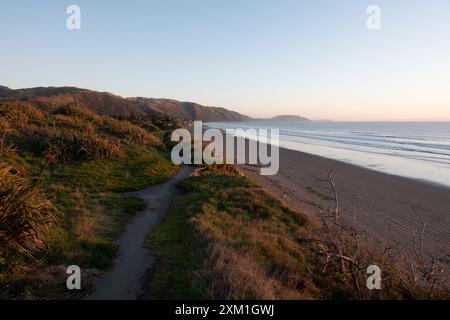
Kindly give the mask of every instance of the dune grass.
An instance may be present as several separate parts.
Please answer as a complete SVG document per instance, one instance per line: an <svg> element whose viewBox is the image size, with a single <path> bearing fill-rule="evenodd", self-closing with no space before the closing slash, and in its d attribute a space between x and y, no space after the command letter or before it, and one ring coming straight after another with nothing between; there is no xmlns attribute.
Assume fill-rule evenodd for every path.
<svg viewBox="0 0 450 320"><path fill-rule="evenodd" d="M122 192L138 190L167 180L177 171L177 167L172 164L158 135L162 135L154 125L151 132L140 125L138 120L130 121L97 114L80 105L72 104L55 109L41 110L29 103L0 102L0 154L2 166L0 170L0 268L0 299L29 298L73 298L65 287L65 266L75 264L82 268L85 281L83 290L90 290L90 275L110 267L118 248L114 242L129 218L144 208L143 200L126 196ZM144 118L145 128L149 125Z"/></svg>
<svg viewBox="0 0 450 320"><path fill-rule="evenodd" d="M0 298L10 298L20 296L26 291L33 293L35 289L46 285L29 274L45 274L47 266L76 264L85 269L96 269L105 270L109 268L118 248L113 241L122 231L129 218L144 208L144 200L123 195L121 192L138 190L169 179L177 170L165 154L155 150L134 152L122 159L110 160L98 160L56 164L39 170L40 161L30 156L28 161L18 161L19 165L26 162L27 166L21 167L30 172L38 172L42 169L39 188L52 197L48 205L57 209L59 213L58 227L52 227L42 240L46 246L29 257L12 250L0 249ZM44 293L50 296L58 291ZM16 270L28 270L20 273ZM0 208L4 202L0 201ZM15 197L16 201L21 200Z"/></svg>
<svg viewBox="0 0 450 320"><path fill-rule="evenodd" d="M435 296L424 285L408 281L408 271L403 269L398 258L383 255L360 239L355 249L355 238L347 239L335 229L331 234L301 213L293 211L256 184L225 166L208 166L197 176L188 178L179 185L183 191L174 201L164 221L155 228L149 239L149 245L156 258L155 266L147 276L145 298L160 299L360 299L428 299L433 296L448 297L448 290L435 289ZM372 291L366 288L366 266L376 264L382 269L383 289ZM332 251L337 236L340 240L338 248L347 259L358 259L359 268L356 274L351 273L352 262L336 259Z"/></svg>
<svg viewBox="0 0 450 320"><path fill-rule="evenodd" d="M52 223L56 222L56 209L52 202L35 186L29 181L25 177L21 176L19 171L12 166L0 162L0 250L5 250L9 248L13 248L22 252L29 253L36 250L42 243L42 239L44 234Z"/></svg>
<svg viewBox="0 0 450 320"><path fill-rule="evenodd" d="M311 263L306 256L307 241L304 234L307 227L306 221L302 215L287 208L245 177L225 173L213 172L213 173L190 178L179 184L185 192L176 199L164 222L156 227L149 242L157 257L157 263L147 282L150 298L163 299L198 298L229 299L277 299L310 298L317 297L319 289L315 285L308 269Z"/></svg>

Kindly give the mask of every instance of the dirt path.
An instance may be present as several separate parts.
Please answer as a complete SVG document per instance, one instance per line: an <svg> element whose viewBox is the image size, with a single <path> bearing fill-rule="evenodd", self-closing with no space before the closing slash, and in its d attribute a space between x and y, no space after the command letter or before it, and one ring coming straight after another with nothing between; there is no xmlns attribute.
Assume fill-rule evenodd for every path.
<svg viewBox="0 0 450 320"><path fill-rule="evenodd" d="M182 167L178 174L168 181L162 184L153 186L143 190L127 193L127 195L138 197L144 199L146 204L146 209L135 216L127 226L125 231L118 241L119 249L119 253L114 262L114 266L112 270L102 275L95 283L95 291L86 299L90 300L135 300L140 292L142 284L142 279L147 269L151 267L154 259L149 251L144 245L152 226L160 221L167 210L171 199L175 192L177 183L187 177L194 169L190 167Z"/></svg>

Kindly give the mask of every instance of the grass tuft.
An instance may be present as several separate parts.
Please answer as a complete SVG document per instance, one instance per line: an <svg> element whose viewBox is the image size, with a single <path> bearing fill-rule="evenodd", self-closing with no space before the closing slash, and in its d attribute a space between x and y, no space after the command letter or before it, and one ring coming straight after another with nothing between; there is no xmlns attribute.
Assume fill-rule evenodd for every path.
<svg viewBox="0 0 450 320"><path fill-rule="evenodd" d="M56 209L51 201L25 178L20 176L19 172L12 166L2 163L0 165L0 249L7 249L12 248L29 253L36 251L42 246L42 240L46 231L50 225L56 222Z"/></svg>

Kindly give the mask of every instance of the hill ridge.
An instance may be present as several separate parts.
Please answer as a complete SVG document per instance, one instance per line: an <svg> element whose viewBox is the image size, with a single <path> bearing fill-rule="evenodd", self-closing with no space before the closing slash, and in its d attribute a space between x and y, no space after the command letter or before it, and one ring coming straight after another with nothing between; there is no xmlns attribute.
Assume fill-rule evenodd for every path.
<svg viewBox="0 0 450 320"><path fill-rule="evenodd" d="M204 106L194 102L183 102L172 99L164 98L153 98L135 97L125 98L109 92L102 92L74 87L41 87L17 89L11 89L5 86L0 86L0 100L13 100L28 101L42 109L47 110L51 108L58 107L70 103L78 103L98 113L113 116L142 116L157 113L164 114L180 120L229 121L241 121L250 120L251 118L237 112L218 107Z"/></svg>

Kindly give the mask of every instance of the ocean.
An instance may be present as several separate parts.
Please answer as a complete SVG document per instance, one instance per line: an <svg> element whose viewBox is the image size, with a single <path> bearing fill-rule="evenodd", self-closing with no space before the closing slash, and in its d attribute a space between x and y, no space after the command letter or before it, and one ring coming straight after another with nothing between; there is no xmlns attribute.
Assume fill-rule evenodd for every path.
<svg viewBox="0 0 450 320"><path fill-rule="evenodd" d="M278 128L280 132L280 146L286 148L337 160L349 163L385 173L423 180L443 185L450 187L450 122L319 122L255 121L257 122L224 122L206 123L205 126L221 129Z"/></svg>

